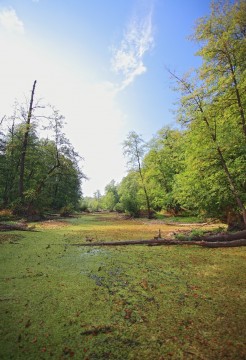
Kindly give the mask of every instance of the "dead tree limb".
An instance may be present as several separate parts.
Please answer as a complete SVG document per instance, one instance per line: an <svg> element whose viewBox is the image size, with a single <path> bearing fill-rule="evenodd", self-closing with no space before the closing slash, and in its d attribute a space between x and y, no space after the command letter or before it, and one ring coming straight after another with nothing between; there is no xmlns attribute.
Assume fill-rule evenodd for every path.
<svg viewBox="0 0 246 360"><path fill-rule="evenodd" d="M111 241L102 242L78 243L76 244L68 244L66 245L81 246L112 246L135 245L146 245L150 246L169 245L196 245L200 246L213 248L220 247L225 247L246 246L246 230L231 234L220 234L211 236L197 237L191 240L187 239L180 240L168 239L154 239L142 240L144 239L136 240Z"/></svg>
<svg viewBox="0 0 246 360"><path fill-rule="evenodd" d="M246 246L246 239L242 239L229 241L220 241L216 242L200 241L186 241L166 240L162 239L157 241L152 239L150 240L146 240L126 241L108 242L86 243L71 244L67 244L65 245L82 246L115 246L138 245L159 246L164 245L168 246L175 245L195 245L199 246L212 248L229 247L233 247Z"/></svg>
<svg viewBox="0 0 246 360"><path fill-rule="evenodd" d="M31 120L33 112L33 106L34 96L36 84L36 79L33 84L30 101L29 108L26 121L26 125L22 145L20 160L19 181L18 188L20 200L21 198L23 201L24 186L24 182L25 162L27 149L30 130Z"/></svg>

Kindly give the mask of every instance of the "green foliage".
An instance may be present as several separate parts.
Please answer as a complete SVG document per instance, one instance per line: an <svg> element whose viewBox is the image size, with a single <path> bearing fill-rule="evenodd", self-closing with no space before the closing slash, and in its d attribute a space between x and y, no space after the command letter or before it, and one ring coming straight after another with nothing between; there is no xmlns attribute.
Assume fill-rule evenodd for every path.
<svg viewBox="0 0 246 360"><path fill-rule="evenodd" d="M64 135L62 130L64 119L58 112L52 108L47 107L43 109L45 114L44 118L47 123L37 122L34 114L29 129L28 140L25 155L25 166L23 180L23 196L19 195L20 163L20 159L22 155L22 145L26 127L25 116L24 109L20 115L17 110L15 116L10 118L6 118L1 132L0 171L0 207L8 207L12 208L14 213L26 215L30 212L42 212L48 208L57 210L71 203L75 207L77 206L81 195L81 180L84 176L78 166L80 158ZM48 131L49 137L41 138L42 126Z"/></svg>
<svg viewBox="0 0 246 360"><path fill-rule="evenodd" d="M220 226L220 227L209 230L200 229L196 229L189 231L182 232L180 233L176 233L175 236L176 239L181 240L191 241L198 238L206 236L209 236L216 235L223 232L225 230L224 228Z"/></svg>
<svg viewBox="0 0 246 360"><path fill-rule="evenodd" d="M133 171L131 171L122 181L119 187L119 191L120 201L118 208L119 210L119 208L127 213L132 216L137 217L139 216L141 207L143 204L143 199L140 192L141 187L139 184L139 174Z"/></svg>
<svg viewBox="0 0 246 360"><path fill-rule="evenodd" d="M175 130L168 128L162 128L150 143L148 152L146 145L138 134L131 132L124 144L124 153L128 156L130 171L128 175L119 186L120 202L117 206L133 214L137 214L147 206L142 200L147 193L147 202L155 211L167 210L174 214L186 209L203 216L220 218L224 220L233 214L237 217L240 213L246 225L246 213L245 209L246 199L246 97L246 61L245 22L246 6L244 1L240 1L234 4L227 2L220 1L211 3L211 15L199 19L192 38L201 46L197 53L202 59L202 64L196 71L181 78L172 73L178 85L177 89L181 95L178 111L178 117L183 129ZM139 178L135 177L138 171Z"/></svg>
<svg viewBox="0 0 246 360"><path fill-rule="evenodd" d="M175 175L181 171L183 158L183 139L184 135L181 131L168 128L162 128L157 134L157 135L150 143L150 149L144 160L144 173L148 189L150 200L152 205L155 210L159 210L164 209L176 213L180 211L180 205L172 195Z"/></svg>
<svg viewBox="0 0 246 360"><path fill-rule="evenodd" d="M135 132L130 132L127 137L123 145L124 149L124 155L128 157L128 164L131 171L136 171L139 175L139 183L142 189L142 193L145 199L146 204L145 207L148 213L148 217L150 218L152 217L152 213L150 199L147 184L146 186L146 181L143 170L142 165L143 158L146 151L146 145L143 140L142 137ZM132 207L131 212L138 211L131 205L130 207ZM132 204L132 201L128 201L129 205L128 206L129 208L130 203Z"/></svg>
<svg viewBox="0 0 246 360"><path fill-rule="evenodd" d="M102 199L102 205L103 209L110 211L112 211L116 210L116 207L119 202L118 186L116 185L114 180L112 180L105 188L105 194ZM119 207L118 208L119 210Z"/></svg>
<svg viewBox="0 0 246 360"><path fill-rule="evenodd" d="M60 212L60 216L64 217L68 217L73 214L74 210L74 208L72 204L69 204L61 208Z"/></svg>
<svg viewBox="0 0 246 360"><path fill-rule="evenodd" d="M243 24L245 17L245 1L232 5L222 2L212 3L211 16L200 19L193 38L201 45L198 55L202 57L203 62L196 74L192 77L177 78L180 86L181 99L179 111L181 120L187 129L184 165L184 170L176 176L174 187L174 195L177 200L186 207L203 212L210 216L224 217L230 212L240 213L246 218L245 206L246 200L246 184L245 180L246 166L246 151L245 142L246 138L245 115L246 100L245 85L246 73L245 50L245 29Z"/></svg>
<svg viewBox="0 0 246 360"><path fill-rule="evenodd" d="M80 199L79 204L79 210L82 212L88 212L89 210L89 203L88 198L84 198L84 197Z"/></svg>

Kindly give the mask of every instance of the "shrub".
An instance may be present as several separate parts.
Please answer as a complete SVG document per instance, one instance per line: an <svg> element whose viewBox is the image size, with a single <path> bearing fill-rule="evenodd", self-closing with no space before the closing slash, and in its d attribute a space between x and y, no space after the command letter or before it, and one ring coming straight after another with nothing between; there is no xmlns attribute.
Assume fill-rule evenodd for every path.
<svg viewBox="0 0 246 360"><path fill-rule="evenodd" d="M60 210L60 216L64 217L68 217L73 213L74 209L72 205L67 205L63 207Z"/></svg>

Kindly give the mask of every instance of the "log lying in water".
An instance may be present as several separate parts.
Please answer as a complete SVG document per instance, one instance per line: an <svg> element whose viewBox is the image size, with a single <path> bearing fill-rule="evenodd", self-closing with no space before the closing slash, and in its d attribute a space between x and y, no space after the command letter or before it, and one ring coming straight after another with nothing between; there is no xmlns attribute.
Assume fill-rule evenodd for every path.
<svg viewBox="0 0 246 360"><path fill-rule="evenodd" d="M220 247L229 247L246 246L246 230L231 234L219 234L211 236L197 237L191 240L186 239L182 240L175 240L159 238L160 239L140 240L129 240L105 242L94 242L84 243L70 244L76 246L112 246L135 245L146 245L150 246L169 245L196 245L200 246L213 248Z"/></svg>

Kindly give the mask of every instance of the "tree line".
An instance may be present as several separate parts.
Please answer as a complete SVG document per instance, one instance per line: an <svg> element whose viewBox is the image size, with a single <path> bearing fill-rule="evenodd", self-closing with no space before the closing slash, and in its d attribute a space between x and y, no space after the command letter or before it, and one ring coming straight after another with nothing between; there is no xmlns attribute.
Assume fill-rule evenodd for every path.
<svg viewBox="0 0 246 360"><path fill-rule="evenodd" d="M81 179L86 178L79 167L80 157L64 134L63 129L65 119L58 110L49 105L43 105L40 100L35 100L36 81L34 81L31 93L30 99L27 104L23 104L15 103L13 115L9 117L5 116L1 119L0 140L0 208L8 208L12 210L14 214L33 218L37 218L46 211L55 210L65 214L78 206L81 195Z"/></svg>
<svg viewBox="0 0 246 360"><path fill-rule="evenodd" d="M180 97L177 108L178 125L175 129L168 127L162 128L147 145L137 132L130 132L123 145L124 153L128 157L129 169L127 176L117 185L113 180L105 189L105 195L95 194L94 199L87 199L87 204L95 209L101 209L124 211L134 216L138 216L145 211L151 218L153 211L167 210L176 214L182 210L188 210L199 215L218 218L230 224L245 227L246 219L246 97L246 1L239 1L232 5L229 1L212 2L210 15L199 19L191 39L199 45L199 50L196 55L201 56L201 67L181 77L168 69L175 88Z"/></svg>

